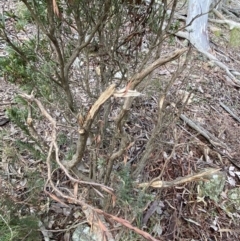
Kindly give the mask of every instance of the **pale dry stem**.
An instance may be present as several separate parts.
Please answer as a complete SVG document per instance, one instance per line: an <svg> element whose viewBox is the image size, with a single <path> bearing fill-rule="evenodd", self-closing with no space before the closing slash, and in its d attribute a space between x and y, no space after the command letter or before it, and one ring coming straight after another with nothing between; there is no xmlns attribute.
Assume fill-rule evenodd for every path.
<svg viewBox="0 0 240 241"><path fill-rule="evenodd" d="M111 234L102 220L101 215L105 216L105 217L110 218L119 223L139 234L146 238L147 240L154 241L159 241L146 232L143 231L133 226L126 220L104 212L104 211L95 208L87 204L83 198L75 198L73 193L71 196L65 194L58 189L52 181L51 162L53 158L53 150L55 150L54 155L55 153L55 159L59 166L64 171L66 175L72 182L76 182L80 184L87 184L92 186L96 186L103 187L101 188L111 194L113 190L110 188L101 184L95 183L90 182L80 181L72 177L64 166L59 159L59 149L56 142L57 130L56 122L51 116L45 109L39 100L38 100L32 95L28 95L23 93L19 95L30 102L35 102L38 106L42 113L49 121L52 125L51 141L46 163L47 163L48 175L48 179L45 185L45 192L51 196L54 200L61 203L65 206L68 206L60 199L65 200L69 203L73 203L78 204L84 209L84 212L90 211L94 215L100 215L101 216L97 217L98 223L89 223L92 225L98 225L102 232L103 236L109 240L113 240ZM47 184L50 183L52 189L61 199L56 196L51 192L47 191Z"/></svg>

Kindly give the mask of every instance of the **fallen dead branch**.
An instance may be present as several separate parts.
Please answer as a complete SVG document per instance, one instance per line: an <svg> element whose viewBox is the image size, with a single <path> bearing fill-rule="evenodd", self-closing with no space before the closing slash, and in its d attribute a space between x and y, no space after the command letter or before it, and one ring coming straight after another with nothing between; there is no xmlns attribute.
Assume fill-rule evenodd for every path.
<svg viewBox="0 0 240 241"><path fill-rule="evenodd" d="M16 103L12 102L2 102L4 103L0 103L0 106L7 105L11 105L9 106L13 105L16 105Z"/></svg>
<svg viewBox="0 0 240 241"><path fill-rule="evenodd" d="M229 107L224 104L225 103L220 102L220 106L226 111L235 119L239 122L240 122L240 118L235 114L233 112Z"/></svg>
<svg viewBox="0 0 240 241"><path fill-rule="evenodd" d="M97 239L98 240L104 240L113 241L115 240L112 235L110 231L108 230L106 221L105 220L103 215L101 214L97 214L95 210L92 208L87 207L89 206L83 206L83 208L82 209L88 222L91 226L91 231Z"/></svg>
<svg viewBox="0 0 240 241"><path fill-rule="evenodd" d="M214 9L213 10L214 14L219 18L220 18L220 20L214 19L210 19L208 20L215 23L226 24L229 26L230 30L232 30L234 28L239 28L240 30L240 23L238 23L234 21L226 19L218 10Z"/></svg>
<svg viewBox="0 0 240 241"><path fill-rule="evenodd" d="M223 24L228 24L231 31L233 28L239 28L240 30L240 23L237 23L231 20L223 19L225 20L210 19L209 19L211 22Z"/></svg>
<svg viewBox="0 0 240 241"><path fill-rule="evenodd" d="M235 70L231 69L223 63L217 59L214 55L202 49L197 49L200 53L204 54L208 59L225 71L227 75L235 84L235 85L239 87L240 85L240 80L238 80L235 76L235 75L239 75L239 72ZM187 33L180 31L174 34L177 36L189 40L188 35Z"/></svg>
<svg viewBox="0 0 240 241"><path fill-rule="evenodd" d="M181 114L180 117L183 121L184 121L192 128L202 135L213 145L215 150L220 154L223 156L226 156L231 163L235 166L240 169L240 165L238 161L231 157L229 153L230 153L230 149L226 144L221 142L221 141L206 130L192 121L193 120L188 119L185 115ZM221 151L220 149L221 148L225 151Z"/></svg>
<svg viewBox="0 0 240 241"><path fill-rule="evenodd" d="M103 211L99 209L95 209L96 212L100 214L102 214L107 217L112 219L113 220L121 224L129 229L133 230L134 231L142 236L146 239L150 241L161 241L158 239L156 239L153 237L148 233L144 231L139 229L139 228L133 226L130 222L126 220L115 216L110 214L106 213Z"/></svg>
<svg viewBox="0 0 240 241"><path fill-rule="evenodd" d="M180 177L172 181L160 181L158 177L148 183L143 183L136 185L139 187L144 188L151 187L158 188L162 188L171 187L183 184L201 179L206 178L211 175L220 171L222 169L208 169L195 174L191 174L184 177Z"/></svg>
<svg viewBox="0 0 240 241"><path fill-rule="evenodd" d="M239 87L240 85L240 81L236 76L240 75L239 74L239 72L230 68L219 60L212 54L207 50L202 47L201 44L197 45L193 43L192 42L193 45L197 50L198 51L203 54L211 61L217 66L218 66L225 71L228 77ZM209 20L211 21L219 23L224 23L229 25L231 30L232 29L235 28L239 28L240 24L230 20L226 20L217 10L214 10L214 13L222 20ZM188 32L180 31L174 33L176 36L187 39L188 40L191 42L191 40L190 36ZM183 19L182 15L180 18ZM202 34L200 33L199 33L200 35Z"/></svg>
<svg viewBox="0 0 240 241"><path fill-rule="evenodd" d="M181 113L180 118L184 121L192 128L198 132L208 140L212 145L216 147L220 147L224 149L229 150L229 149L226 144L222 142L216 137L210 133L202 127L194 122L188 118L183 114L182 115Z"/></svg>

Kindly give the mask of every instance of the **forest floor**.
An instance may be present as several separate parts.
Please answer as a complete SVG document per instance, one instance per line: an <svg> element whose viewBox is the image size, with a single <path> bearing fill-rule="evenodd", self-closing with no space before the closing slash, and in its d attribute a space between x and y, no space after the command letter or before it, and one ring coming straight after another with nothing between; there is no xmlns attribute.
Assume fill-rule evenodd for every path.
<svg viewBox="0 0 240 241"><path fill-rule="evenodd" d="M201 127L202 132L190 126L184 118L179 118L176 125L170 125L164 133L165 137L171 132L175 133L176 138L170 143L163 143L160 139L158 152L153 153L144 171L144 181L148 182L161 175L161 180L168 181L173 181L179 178L193 175L200 171L216 170L215 174L200 180L190 180L190 182L176 183L170 187L157 188L149 187L149 194L153 197L142 210L140 225L136 218L127 216L128 211L126 207L121 213L123 217L129 220L133 219L138 226L159 240L195 241L199 240L217 241L224 240L233 241L240 240L240 107L240 87L233 84L228 78L225 72L214 64L194 49L192 58L187 67L188 71L182 78L188 78L188 86L182 90L178 82L174 84L169 95L166 110L170 112L183 107L181 114L194 122L196 126ZM14 144L17 138L23 138L20 130L11 121L4 123L6 119L6 110L15 105L15 94L18 90L17 86L8 83L2 76L0 82L0 127L1 137L0 152L1 156L0 167L0 187L1 195L13 209L24 214L37 212L39 219L43 225L39 228L42 234L36 240L40 240L47 229L49 239L43 238L41 240L68 240L79 223L86 221L85 216L76 205L72 204L67 207L56 200L50 202L48 197L42 192L42 180L46 180L46 164L41 161L36 161L23 150L19 153L17 148ZM145 96L141 99L136 99L131 115L137 117L139 123L129 122L127 127L130 133L134 133L137 124L145 129L146 135L150 134L156 117L155 113L157 106L155 95L158 97L159 79L164 82L170 78L171 69L163 67L158 70L158 77L144 90ZM232 69L239 70L240 62L240 48L231 47L229 43L230 32L227 27L210 23L209 30L212 53ZM113 232L119 234L118 240L145 240L141 236L137 236L130 230L122 230L117 226ZM142 137L143 140L139 140L139 156L144 146L146 136ZM183 98L191 94L188 104L183 104ZM63 173L58 172L58 180L64 182ZM28 184L34 179L34 188L28 190ZM176 38L173 47L179 47L180 40ZM133 160L132 169L138 163ZM221 34L215 35L217 27ZM202 133L209 134L207 139ZM2 200L2 207L7 204ZM164 173L160 172L164 169Z"/></svg>

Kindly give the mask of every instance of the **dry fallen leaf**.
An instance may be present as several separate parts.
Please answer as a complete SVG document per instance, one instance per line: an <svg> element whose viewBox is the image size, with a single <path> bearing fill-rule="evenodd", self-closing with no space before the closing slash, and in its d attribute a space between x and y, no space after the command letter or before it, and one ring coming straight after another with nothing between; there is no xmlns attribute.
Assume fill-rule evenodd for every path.
<svg viewBox="0 0 240 241"><path fill-rule="evenodd" d="M177 94L180 98L182 103L185 104L186 100L188 102L186 103L187 105L191 103L192 103L194 95L194 94L184 90L179 90L178 89Z"/></svg>
<svg viewBox="0 0 240 241"><path fill-rule="evenodd" d="M74 183L74 197L77 198L78 190L78 183Z"/></svg>
<svg viewBox="0 0 240 241"><path fill-rule="evenodd" d="M97 66L95 69L96 72L99 77L101 74L100 66Z"/></svg>

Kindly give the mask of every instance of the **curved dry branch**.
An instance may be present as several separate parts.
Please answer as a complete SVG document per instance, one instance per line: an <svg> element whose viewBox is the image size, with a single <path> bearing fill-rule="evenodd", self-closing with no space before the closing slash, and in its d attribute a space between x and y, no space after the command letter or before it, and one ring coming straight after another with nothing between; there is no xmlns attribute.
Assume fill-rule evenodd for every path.
<svg viewBox="0 0 240 241"><path fill-rule="evenodd" d="M19 95L30 102L35 102L42 113L48 120L52 125L52 138L50 146L48 153L47 161L48 173L48 179L45 185L45 192L50 195L51 198L65 206L67 206L63 200L67 201L69 203L74 203L80 205L82 208L84 213L87 214L87 219L90 225L94 226L95 231L98 235L102 234L102 238L109 240L114 240L112 235L105 224L104 216L113 220L117 222L139 234L148 240L153 241L160 241L153 237L148 233L138 228L133 226L130 222L126 220L107 213L99 209L93 207L85 202L84 198L76 198L71 192L71 195L67 195L57 188L53 182L51 176L51 164L53 150L55 149L55 158L57 162L62 169L71 181L83 184L87 184L101 187L110 194L112 189L106 186L100 184L94 183L83 182L73 178L62 164L59 159L59 150L57 145L56 140L57 129L56 122L46 110L40 101L33 96L33 94L29 95L22 93ZM104 92L96 102L93 108L92 107L87 116L88 120L92 120L102 104L107 100L107 96L111 96L114 92L116 86L112 85ZM46 188L49 181L51 187L57 195L56 197L53 193L48 192ZM105 95L107 91L108 95Z"/></svg>
<svg viewBox="0 0 240 241"><path fill-rule="evenodd" d="M134 89L140 84L142 80L156 69L161 66L178 58L188 50L188 48L183 48L174 51L158 59L151 64L140 72L141 73L136 73L130 80L128 84L128 89ZM126 99L123 106L123 107L118 116L116 119L116 124L119 130L121 129L121 123L124 118L128 112L133 100L134 99L130 97Z"/></svg>
<svg viewBox="0 0 240 241"><path fill-rule="evenodd" d="M104 185L98 183L83 181L77 179L72 177L69 173L65 166L62 164L59 158L59 150L58 146L56 142L57 133L56 132L57 128L57 124L55 120L52 117L46 110L40 101L33 96L32 94L30 95L24 94L26 93L21 93L20 96L30 102L35 102L40 110L43 116L45 116L51 124L52 125L51 142L50 147L48 153L47 163L50 163L50 161L52 157L52 152L54 148L55 152L55 159L58 164L60 167L65 173L68 178L73 182L79 183L80 184L84 184L88 185L102 187L104 191L105 190L113 191L113 189ZM51 178L51 171L50 164L48 167L49 173L48 177L50 182Z"/></svg>
<svg viewBox="0 0 240 241"><path fill-rule="evenodd" d="M73 168L78 164L80 163L84 154L85 149L88 137L89 137L90 129L95 118L100 109L101 106L114 94L115 90L115 86L116 85L112 84L104 91L90 109L85 118L83 118L80 114L79 117L78 122L80 126L79 135L80 133L79 138L77 144L77 150L71 161L65 162L64 163L65 166L69 169Z"/></svg>
<svg viewBox="0 0 240 241"><path fill-rule="evenodd" d="M155 61L144 69L139 73L137 73L130 79L129 84L129 89L135 89L141 82L141 81L156 69L161 66L176 59L177 59L189 49L190 48L181 48L183 49L178 49L163 56Z"/></svg>

